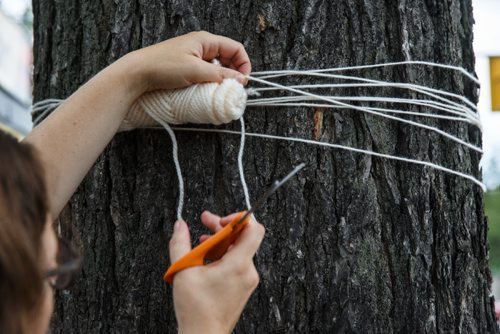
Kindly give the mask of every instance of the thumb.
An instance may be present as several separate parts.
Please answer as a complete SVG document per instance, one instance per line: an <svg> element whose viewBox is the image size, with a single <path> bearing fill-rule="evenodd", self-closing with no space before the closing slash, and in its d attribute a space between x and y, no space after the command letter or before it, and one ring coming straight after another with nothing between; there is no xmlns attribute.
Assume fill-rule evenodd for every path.
<svg viewBox="0 0 500 334"><path fill-rule="evenodd" d="M244 85L246 84L247 80L243 74L235 70L224 67L214 64L203 61L202 60L203 64L196 70L194 81L197 82L221 82L227 78L232 78Z"/></svg>
<svg viewBox="0 0 500 334"><path fill-rule="evenodd" d="M191 250L191 243L189 230L187 224L182 220L178 220L174 225L174 231L169 243L169 250L171 263L174 263Z"/></svg>
<svg viewBox="0 0 500 334"><path fill-rule="evenodd" d="M219 66L220 68L222 79L221 81L227 78L232 78L239 82L240 84L245 85L247 84L247 80L245 76L241 73L235 70L224 67Z"/></svg>

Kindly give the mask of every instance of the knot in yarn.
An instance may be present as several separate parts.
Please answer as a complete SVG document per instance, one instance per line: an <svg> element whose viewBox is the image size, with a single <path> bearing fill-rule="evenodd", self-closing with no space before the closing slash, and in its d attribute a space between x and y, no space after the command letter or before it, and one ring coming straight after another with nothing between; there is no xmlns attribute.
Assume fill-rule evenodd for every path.
<svg viewBox="0 0 500 334"><path fill-rule="evenodd" d="M157 124L156 120L161 120L170 124L180 124L189 123L218 125L239 119L243 115L247 100L247 93L242 84L233 79L226 79L221 83L212 83L196 84L182 89L153 91L142 96L137 101L132 107L122 125L120 130L130 130L134 128L141 127L152 126Z"/></svg>

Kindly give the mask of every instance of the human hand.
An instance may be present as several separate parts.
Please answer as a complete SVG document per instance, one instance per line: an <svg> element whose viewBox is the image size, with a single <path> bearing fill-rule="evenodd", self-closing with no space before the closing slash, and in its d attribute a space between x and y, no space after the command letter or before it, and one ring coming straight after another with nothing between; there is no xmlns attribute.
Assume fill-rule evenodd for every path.
<svg viewBox="0 0 500 334"><path fill-rule="evenodd" d="M136 71L136 77L141 86L142 93L153 90L162 89L173 89L185 87L195 83L212 82L221 82L226 78L233 78L243 84L247 83L245 76L251 72L251 64L248 56L242 44L229 38L212 34L204 31L189 33L130 53L117 62L122 64L129 71ZM210 63L214 58L218 59L222 66Z"/></svg>
<svg viewBox="0 0 500 334"><path fill-rule="evenodd" d="M173 283L173 291L174 305L180 333L230 333L235 326L243 309L251 294L258 285L259 277L253 262L253 256L261 244L265 231L262 225L254 221L250 220L234 243L220 260L207 265L189 268L176 274ZM187 225L184 221L177 221L174 227L174 232L170 242L170 257L172 264L191 250L190 234ZM235 214L222 218L206 211L201 216L202 223L215 233L229 223L235 218ZM206 235L200 238L201 243L207 239Z"/></svg>

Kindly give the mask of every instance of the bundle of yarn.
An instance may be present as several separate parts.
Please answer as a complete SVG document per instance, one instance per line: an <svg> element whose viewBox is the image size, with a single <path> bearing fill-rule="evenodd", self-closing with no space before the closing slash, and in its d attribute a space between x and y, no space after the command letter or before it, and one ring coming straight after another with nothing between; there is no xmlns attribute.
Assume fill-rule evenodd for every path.
<svg viewBox="0 0 500 334"><path fill-rule="evenodd" d="M142 96L133 105L120 127L121 132L138 128L156 126L160 120L168 124L184 124L188 123L201 124L212 124L216 125L225 124L238 119L243 115L247 100L247 93L242 84L233 79L226 79L221 83L212 83L196 84L182 89L153 91Z"/></svg>

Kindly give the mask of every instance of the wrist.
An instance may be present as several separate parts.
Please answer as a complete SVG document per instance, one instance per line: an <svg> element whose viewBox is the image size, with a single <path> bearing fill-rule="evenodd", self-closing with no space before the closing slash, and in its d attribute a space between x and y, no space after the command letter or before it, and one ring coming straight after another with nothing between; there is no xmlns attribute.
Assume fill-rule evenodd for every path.
<svg viewBox="0 0 500 334"><path fill-rule="evenodd" d="M140 56L137 51L133 51L122 57L113 64L109 69L114 72L119 84L126 88L127 92L132 98L134 101L149 90L148 85L144 61L141 62Z"/></svg>
<svg viewBox="0 0 500 334"><path fill-rule="evenodd" d="M201 315L199 313L197 317L195 314L185 314L185 316L179 316L176 311L176 315L178 327L178 334L195 334L199 333L210 334L232 333L232 328L227 327L228 324L223 321L218 321L217 316Z"/></svg>

